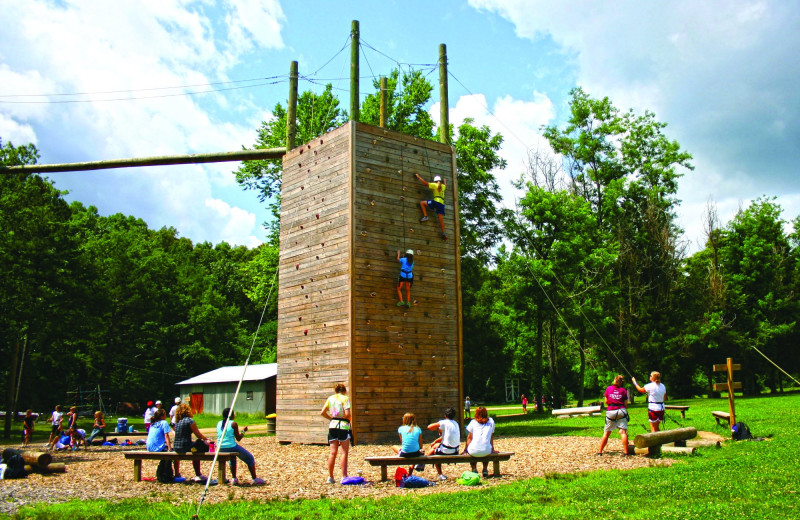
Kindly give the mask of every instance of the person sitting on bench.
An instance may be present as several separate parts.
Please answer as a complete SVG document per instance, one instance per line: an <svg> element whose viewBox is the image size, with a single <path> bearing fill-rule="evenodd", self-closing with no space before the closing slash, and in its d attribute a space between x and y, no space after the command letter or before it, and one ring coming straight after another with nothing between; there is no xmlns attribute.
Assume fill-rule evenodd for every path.
<svg viewBox="0 0 800 520"><path fill-rule="evenodd" d="M417 425L414 413L405 413L402 419L402 425L398 428L398 432L401 442L401 446L392 446L393 450L401 457L406 457L410 458L423 456L423 442L421 429ZM415 466L411 465L408 470L409 475L413 473ZM415 469L424 470L424 465L417 465Z"/></svg>
<svg viewBox="0 0 800 520"><path fill-rule="evenodd" d="M463 453L469 454L473 457L480 457L488 455L494 452L493 439L493 435L495 428L494 421L488 415L488 410L483 406L476 408L475 417L466 428L468 435ZM483 469L482 474L484 478L488 477L488 461L483 461ZM471 467L473 472L477 472L477 462L471 462Z"/></svg>
<svg viewBox="0 0 800 520"><path fill-rule="evenodd" d="M444 413L445 418L427 426L428 430L441 432L441 436L432 443L426 453L427 456L436 455L453 455L458 454L460 443L460 430L459 425L454 419L457 411L451 407L446 409ZM438 463L435 465L438 475L438 480L446 480L447 477L442 473L442 465Z"/></svg>

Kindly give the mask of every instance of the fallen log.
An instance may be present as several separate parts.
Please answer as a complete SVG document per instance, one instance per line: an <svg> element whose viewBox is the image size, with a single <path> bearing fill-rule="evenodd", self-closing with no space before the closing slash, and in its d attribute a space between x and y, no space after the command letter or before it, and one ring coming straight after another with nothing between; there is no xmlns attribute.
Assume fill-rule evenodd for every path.
<svg viewBox="0 0 800 520"><path fill-rule="evenodd" d="M572 408L556 409L551 411L552 415L557 416L570 415L589 414L597 413L601 412L602 408L601 406L589 406L587 407L580 407Z"/></svg>
<svg viewBox="0 0 800 520"><path fill-rule="evenodd" d="M668 446L661 446L661 452L665 454L677 454L694 455L696 448L694 447L690 447Z"/></svg>
<svg viewBox="0 0 800 520"><path fill-rule="evenodd" d="M25 464L25 471L30 474L34 472L43 474L54 473L66 473L66 463L50 463L46 468L41 468L35 465Z"/></svg>
<svg viewBox="0 0 800 520"><path fill-rule="evenodd" d="M26 464L30 464L36 466L43 469L47 467L52 461L52 454L44 452L22 451L21 456Z"/></svg>
<svg viewBox="0 0 800 520"><path fill-rule="evenodd" d="M637 448L646 448L678 441L684 441L693 438L697 436L697 430L693 427L689 427L636 435L634 439L634 443Z"/></svg>

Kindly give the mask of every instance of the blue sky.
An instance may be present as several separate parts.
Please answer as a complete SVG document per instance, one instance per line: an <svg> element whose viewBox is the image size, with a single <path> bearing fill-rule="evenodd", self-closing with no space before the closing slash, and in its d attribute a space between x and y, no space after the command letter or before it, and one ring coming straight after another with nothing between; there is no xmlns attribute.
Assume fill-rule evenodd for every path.
<svg viewBox="0 0 800 520"><path fill-rule="evenodd" d="M140 156L235 150L253 144L256 130L276 103L286 103L289 61L298 60L300 73L316 82L300 81L300 90L319 90L318 82L332 82L344 106L348 106L349 45L345 50L352 20L359 19L363 50L361 61L361 95L371 92L371 77L414 64L423 70L437 61L439 43L447 44L450 73L451 123L470 117L504 135L508 169L497 173L505 203L513 207L515 193L509 182L524 171L528 152L543 149L539 127L564 122L569 89L579 84L594 97L608 96L619 109L650 110L669 125L665 132L694 156L695 170L681 178L679 219L689 252L701 244L703 215L708 201L713 200L723 223L756 196L777 196L788 220L800 215L800 177L796 172L800 147L800 67L798 63L800 4L775 0L694 2L481 0L432 2L309 1L305 2L180 0L113 2L97 0L0 0L0 138L15 144L36 143L43 164ZM243 192L233 180L234 163L207 165L52 174L58 188L71 191L67 198L96 206L102 214L124 213L142 218L152 227L172 226L191 240L254 245L263 240L267 211L252 192ZM432 103L431 111L438 120L438 107Z"/></svg>

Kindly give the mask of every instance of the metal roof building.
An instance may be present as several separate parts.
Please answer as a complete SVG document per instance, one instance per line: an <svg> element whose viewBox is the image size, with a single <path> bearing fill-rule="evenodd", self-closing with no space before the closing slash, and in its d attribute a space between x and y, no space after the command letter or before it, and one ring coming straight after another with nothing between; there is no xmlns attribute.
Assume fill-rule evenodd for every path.
<svg viewBox="0 0 800 520"><path fill-rule="evenodd" d="M239 381L245 366L225 366L177 383L184 402L188 399L193 413L206 413L220 415L223 409L230 406ZM235 411L241 414L270 414L275 412L276 404L277 363L248 365L235 406Z"/></svg>

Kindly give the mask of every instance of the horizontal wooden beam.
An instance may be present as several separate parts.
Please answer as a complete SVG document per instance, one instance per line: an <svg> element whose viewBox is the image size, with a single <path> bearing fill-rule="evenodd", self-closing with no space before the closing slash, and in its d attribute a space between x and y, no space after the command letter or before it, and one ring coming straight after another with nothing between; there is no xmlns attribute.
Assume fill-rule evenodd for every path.
<svg viewBox="0 0 800 520"><path fill-rule="evenodd" d="M73 163L51 164L40 164L20 166L0 167L0 173L18 173L22 172L39 173L44 173L97 170L136 167L172 165L258 160L281 159L286 152L286 148L271 148L265 149L247 150L201 154L195 154L119 159Z"/></svg>
<svg viewBox="0 0 800 520"><path fill-rule="evenodd" d="M728 391L728 384L726 383L715 383L713 386L714 391ZM731 386L734 390L738 389L742 389L742 383L740 382L733 382Z"/></svg>
<svg viewBox="0 0 800 520"><path fill-rule="evenodd" d="M729 365L725 364L716 364L714 365L713 366L713 371L716 372L722 372L727 371ZM741 370L741 364L733 364L732 366L732 370L737 371L737 370Z"/></svg>

